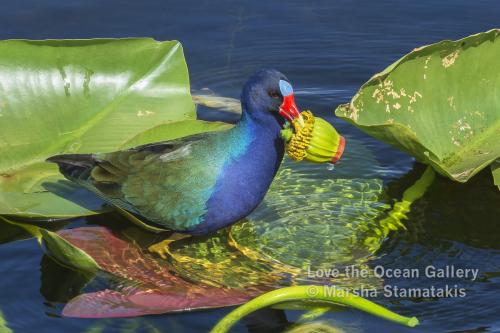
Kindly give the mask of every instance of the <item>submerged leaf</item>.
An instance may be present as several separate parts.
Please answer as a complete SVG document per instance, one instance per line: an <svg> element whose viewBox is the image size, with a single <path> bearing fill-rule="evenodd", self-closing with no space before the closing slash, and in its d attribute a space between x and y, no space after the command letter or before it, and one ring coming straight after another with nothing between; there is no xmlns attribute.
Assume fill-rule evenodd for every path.
<svg viewBox="0 0 500 333"><path fill-rule="evenodd" d="M72 245L77 247L93 258L102 270L126 282L120 290L106 290L83 294L70 301L63 310L63 314L67 316L91 318L114 317L124 317L180 311L204 308L209 308L241 304L259 292L256 288L246 290L215 287L194 283L172 274L168 262L154 257L148 253L144 253L137 244L123 239L104 227L84 227L60 231L59 235Z"/></svg>
<svg viewBox="0 0 500 333"><path fill-rule="evenodd" d="M123 281L123 288L119 290L107 290L83 294L71 300L63 310L63 314L67 316L87 318L125 317L219 307L241 304L268 289L264 288L233 289L209 286L188 281L171 273L171 268L166 261L154 257L148 253L144 253L135 242L122 239L105 227L86 227L63 230L55 233L39 227L9 220L0 216L0 222L26 229L35 237L43 240L49 255L59 263L85 272L94 274L99 270L106 272ZM0 311L0 330L3 324Z"/></svg>
<svg viewBox="0 0 500 333"><path fill-rule="evenodd" d="M70 301L65 307L62 314L69 317L90 318L104 318L129 317L172 312L220 307L241 304L251 298L243 292L239 291L214 288L206 288L196 292L184 285L178 285L176 290L145 290L117 291L108 289L101 291L83 294Z"/></svg>
<svg viewBox="0 0 500 333"><path fill-rule="evenodd" d="M31 41L27 40L0 41L0 155L0 213L36 217L68 217L93 214L102 211L101 202L84 190L64 182L55 164L43 162L46 158L56 154L113 151L130 143L142 144L151 138L151 129L163 123L195 118L194 105L190 96L188 72L180 44L175 41L160 42L147 38L126 39L60 40Z"/></svg>
<svg viewBox="0 0 500 333"><path fill-rule="evenodd" d="M444 41L416 49L374 76L360 88L349 104L339 106L335 113L373 136L389 143L414 156L419 160L431 165L439 172L454 180L464 182L496 159L500 157L500 129L499 94L500 76L498 76L500 51L500 30L493 30L454 41Z"/></svg>

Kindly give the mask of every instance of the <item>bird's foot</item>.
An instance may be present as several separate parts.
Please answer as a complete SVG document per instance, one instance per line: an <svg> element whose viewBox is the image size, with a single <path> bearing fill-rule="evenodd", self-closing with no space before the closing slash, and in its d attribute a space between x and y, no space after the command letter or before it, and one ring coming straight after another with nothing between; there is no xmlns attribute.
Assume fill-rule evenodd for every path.
<svg viewBox="0 0 500 333"><path fill-rule="evenodd" d="M148 250L152 253L159 255L162 259L167 259L168 256L173 257L172 253L170 251L170 244L177 241L187 238L192 237L189 234L173 233L168 238L163 240L148 247Z"/></svg>

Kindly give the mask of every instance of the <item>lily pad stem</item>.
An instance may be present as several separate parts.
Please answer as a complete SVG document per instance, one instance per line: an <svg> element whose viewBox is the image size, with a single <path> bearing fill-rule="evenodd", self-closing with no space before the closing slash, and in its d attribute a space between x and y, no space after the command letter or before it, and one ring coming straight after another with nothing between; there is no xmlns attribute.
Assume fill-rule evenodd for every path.
<svg viewBox="0 0 500 333"><path fill-rule="evenodd" d="M363 298L350 293L343 289L332 286L296 286L284 288L272 291L259 296L232 311L221 320L218 323L209 333L227 333L235 323L245 316L259 309L284 302L297 301L315 301L319 303L333 303L351 307L409 327L417 326L419 322L416 317L407 317L399 315L385 308Z"/></svg>

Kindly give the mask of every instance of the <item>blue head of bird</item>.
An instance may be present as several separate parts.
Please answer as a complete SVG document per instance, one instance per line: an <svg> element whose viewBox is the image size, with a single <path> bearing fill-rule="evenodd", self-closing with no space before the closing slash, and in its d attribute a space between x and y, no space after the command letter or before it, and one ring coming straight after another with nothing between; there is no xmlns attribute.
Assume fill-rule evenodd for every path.
<svg viewBox="0 0 500 333"><path fill-rule="evenodd" d="M249 78L244 87L241 95L244 117L248 117L254 121L264 123L276 122L281 126L286 120L291 121L296 118L300 118L300 114L294 100L294 94L292 86L286 76L274 69L264 69L257 72Z"/></svg>

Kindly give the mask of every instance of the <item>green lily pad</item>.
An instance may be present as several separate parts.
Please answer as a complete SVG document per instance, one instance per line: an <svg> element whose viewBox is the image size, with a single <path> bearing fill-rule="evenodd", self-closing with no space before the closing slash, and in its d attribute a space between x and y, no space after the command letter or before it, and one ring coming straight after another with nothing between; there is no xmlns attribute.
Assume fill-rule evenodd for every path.
<svg viewBox="0 0 500 333"><path fill-rule="evenodd" d="M231 128L234 125L222 122L213 122L197 120L184 120L182 121L159 125L140 133L125 143L122 148L138 146L146 142L153 142L173 140L177 138L206 132L217 131Z"/></svg>
<svg viewBox="0 0 500 333"><path fill-rule="evenodd" d="M161 124L196 118L195 112L189 89L189 77L181 46L177 41L161 42L146 38L127 39L59 40L32 41L26 40L9 40L0 42L0 170L0 213L33 217L68 217L94 214L102 210L99 199L79 205L72 199L90 197L80 189L64 184L64 195L57 195L45 188L44 183L57 183L63 179L54 164L44 162L47 157L62 153L83 153L111 151L132 144L143 144L152 139L150 131Z"/></svg>
<svg viewBox="0 0 500 333"><path fill-rule="evenodd" d="M337 108L336 114L373 136L391 144L414 156L419 160L432 166L439 172L456 181L464 182L500 157L500 115L499 108L500 62L500 30L497 29L477 34L455 41L448 40L416 49L374 76L360 88L349 104L342 105Z"/></svg>

